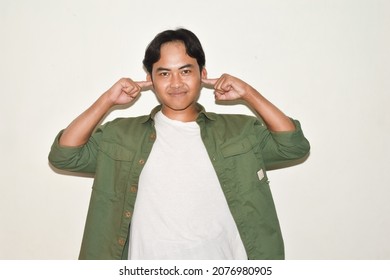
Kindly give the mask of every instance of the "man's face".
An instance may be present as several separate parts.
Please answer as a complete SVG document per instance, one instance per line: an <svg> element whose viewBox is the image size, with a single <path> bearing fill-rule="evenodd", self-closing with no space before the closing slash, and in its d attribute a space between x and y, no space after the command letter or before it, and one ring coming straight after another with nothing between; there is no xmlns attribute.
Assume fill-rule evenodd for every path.
<svg viewBox="0 0 390 280"><path fill-rule="evenodd" d="M172 119L186 121L195 120L197 113L195 104L200 94L202 78L206 78L206 69L199 70L199 66L195 58L190 57L186 52L185 45L181 42L170 42L162 45L160 51L160 59L153 65L152 76L148 75L148 79L153 81L154 90L158 98L162 105L162 110L164 114Z"/></svg>

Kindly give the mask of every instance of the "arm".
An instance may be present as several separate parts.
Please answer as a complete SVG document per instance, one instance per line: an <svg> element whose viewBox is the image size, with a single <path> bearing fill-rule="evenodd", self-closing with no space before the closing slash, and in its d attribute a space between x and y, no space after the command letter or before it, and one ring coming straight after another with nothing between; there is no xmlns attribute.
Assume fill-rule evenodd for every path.
<svg viewBox="0 0 390 280"><path fill-rule="evenodd" d="M295 126L291 119L287 116L251 86L239 79L230 75L224 74L218 79L203 79L203 83L214 87L216 100L222 101L233 100L243 100L253 109L259 114L266 124L269 130L274 132L287 131L295 131Z"/></svg>
<svg viewBox="0 0 390 280"><path fill-rule="evenodd" d="M293 121L252 87L239 79L226 74L223 74L220 79L203 80L204 84L214 87L216 100L243 100L252 108L256 111L266 124L268 133L261 136L269 139L262 142L262 148L264 160L267 168L274 168L279 167L287 162L304 157L310 151L310 144L304 136L298 121ZM287 133L278 133L280 132L289 132Z"/></svg>
<svg viewBox="0 0 390 280"><path fill-rule="evenodd" d="M151 86L151 82L134 82L127 78L122 78L117 82L108 90L98 98L96 102L73 121L63 132L59 141L60 146L75 147L83 145L87 142L95 128L109 110L116 105L127 104L136 99L140 92L147 89L147 87Z"/></svg>

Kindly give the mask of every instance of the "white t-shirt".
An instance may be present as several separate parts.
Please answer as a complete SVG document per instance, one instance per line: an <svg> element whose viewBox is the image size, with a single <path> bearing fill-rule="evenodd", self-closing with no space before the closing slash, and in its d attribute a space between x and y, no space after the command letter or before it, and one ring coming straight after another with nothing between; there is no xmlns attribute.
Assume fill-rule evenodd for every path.
<svg viewBox="0 0 390 280"><path fill-rule="evenodd" d="M129 259L248 259L235 223L229 209L216 174L201 138L199 125L195 122L182 122L169 119L160 110L155 117L155 125L157 137L149 157L140 176L137 198L131 225L129 251Z"/></svg>

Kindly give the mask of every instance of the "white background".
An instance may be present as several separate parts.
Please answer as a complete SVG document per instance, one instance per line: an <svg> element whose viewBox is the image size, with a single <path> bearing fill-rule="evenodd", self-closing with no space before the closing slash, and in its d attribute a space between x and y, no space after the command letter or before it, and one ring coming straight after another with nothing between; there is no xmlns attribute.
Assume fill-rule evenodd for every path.
<svg viewBox="0 0 390 280"><path fill-rule="evenodd" d="M312 148L310 156L302 165L268 172L285 240L287 259L390 259L390 203L390 172L389 167L390 115L388 111L390 83L390 2L385 0L299 0L289 1L241 0L176 1L172 0L101 1L0 0L0 134L0 259L77 259L91 190L92 178L60 174L49 166L47 156L55 135L122 76L143 81L142 60L146 46L158 32L182 26L194 31L201 40L206 53L206 64L210 79L226 72L241 78L255 87L287 114L300 120ZM130 116L148 113L157 103L152 92L145 92L134 106L111 113L105 121L120 116ZM252 114L245 106L221 106L214 103L212 91L204 90L200 101L209 111Z"/></svg>

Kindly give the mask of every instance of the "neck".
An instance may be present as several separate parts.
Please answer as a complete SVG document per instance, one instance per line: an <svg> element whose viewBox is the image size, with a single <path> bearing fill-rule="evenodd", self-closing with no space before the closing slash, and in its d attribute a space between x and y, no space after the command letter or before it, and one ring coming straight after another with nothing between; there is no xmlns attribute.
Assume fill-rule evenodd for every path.
<svg viewBox="0 0 390 280"><path fill-rule="evenodd" d="M162 106L162 113L167 117L173 120L175 120L185 122L191 122L196 120L198 116L199 112L199 110L196 105L195 105L182 110L176 110L169 108L165 106Z"/></svg>

